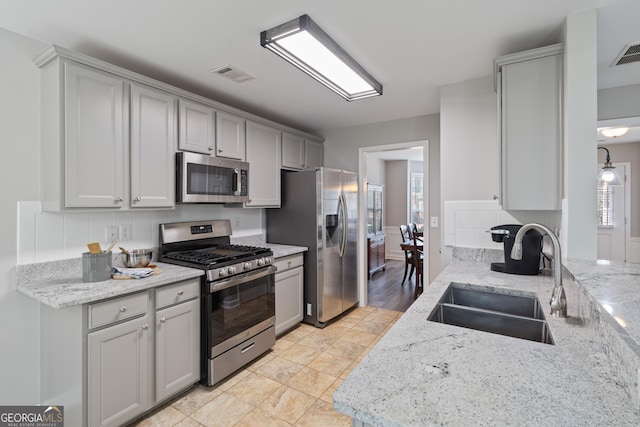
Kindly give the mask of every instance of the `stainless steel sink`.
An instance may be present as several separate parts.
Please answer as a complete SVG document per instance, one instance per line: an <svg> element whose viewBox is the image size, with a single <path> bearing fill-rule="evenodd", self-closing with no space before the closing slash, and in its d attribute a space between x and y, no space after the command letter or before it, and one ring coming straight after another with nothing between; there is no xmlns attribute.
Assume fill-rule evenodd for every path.
<svg viewBox="0 0 640 427"><path fill-rule="evenodd" d="M469 288L469 285L452 282L449 287L428 318L431 321L514 337L553 345L554 343L538 299L534 296L511 295L497 290L490 291L480 288Z"/></svg>

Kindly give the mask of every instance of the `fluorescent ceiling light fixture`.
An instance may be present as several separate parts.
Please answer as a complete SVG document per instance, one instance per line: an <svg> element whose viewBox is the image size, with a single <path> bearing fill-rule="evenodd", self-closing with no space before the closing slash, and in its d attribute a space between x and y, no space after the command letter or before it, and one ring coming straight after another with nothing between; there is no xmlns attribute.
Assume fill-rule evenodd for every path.
<svg viewBox="0 0 640 427"><path fill-rule="evenodd" d="M275 53L349 101L375 96L382 95L382 85L378 82L361 66L342 49L339 45L305 14L297 18L271 29L261 32L261 45Z"/></svg>
<svg viewBox="0 0 640 427"><path fill-rule="evenodd" d="M601 130L601 132L604 136L609 137L613 137L613 138L621 136L627 133L627 132L629 128L627 127L618 127L616 128L606 128Z"/></svg>

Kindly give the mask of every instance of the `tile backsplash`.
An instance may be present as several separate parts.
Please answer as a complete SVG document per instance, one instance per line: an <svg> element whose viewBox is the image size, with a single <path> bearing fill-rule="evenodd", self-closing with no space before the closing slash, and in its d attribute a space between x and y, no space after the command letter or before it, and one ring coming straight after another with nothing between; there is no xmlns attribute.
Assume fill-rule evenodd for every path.
<svg viewBox="0 0 640 427"><path fill-rule="evenodd" d="M503 249L502 243L493 242L489 230L496 225L509 224L522 224L532 222L538 222L546 225L553 229L560 226L561 212L542 211L538 212L509 212L502 210L498 202L493 200L480 200L476 201L444 201L444 245L467 248Z"/></svg>
<svg viewBox="0 0 640 427"><path fill-rule="evenodd" d="M17 231L18 255L18 264L25 264L80 257L82 252L87 252L87 242L99 242L104 250L109 244L105 230L110 226L131 225L131 240L122 241L116 245L131 249L158 247L159 242L159 224L169 222L192 221L214 219L230 219L234 237L264 234L264 209L226 208L222 205L177 205L174 210L157 210L114 212L97 211L77 212L42 212L40 201L19 201L17 205L18 226Z"/></svg>

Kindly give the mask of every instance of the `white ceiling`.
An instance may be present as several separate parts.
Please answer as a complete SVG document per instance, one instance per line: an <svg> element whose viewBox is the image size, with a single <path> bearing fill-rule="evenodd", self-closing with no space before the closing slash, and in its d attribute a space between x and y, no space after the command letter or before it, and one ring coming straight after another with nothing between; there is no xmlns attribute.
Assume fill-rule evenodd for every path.
<svg viewBox="0 0 640 427"><path fill-rule="evenodd" d="M310 132L435 113L439 112L439 86L491 75L493 57L558 42L566 15L598 7L598 79L600 88L640 83L640 63L611 68L611 63L627 43L640 41L640 1L636 0L373 0L324 1L312 0L181 0L54 0L0 0L0 27L8 30L84 53L133 70L236 107ZM306 13L384 85L384 96L347 102L259 45L260 32L296 17ZM211 68L231 64L254 76L255 80L238 84L210 73Z"/></svg>

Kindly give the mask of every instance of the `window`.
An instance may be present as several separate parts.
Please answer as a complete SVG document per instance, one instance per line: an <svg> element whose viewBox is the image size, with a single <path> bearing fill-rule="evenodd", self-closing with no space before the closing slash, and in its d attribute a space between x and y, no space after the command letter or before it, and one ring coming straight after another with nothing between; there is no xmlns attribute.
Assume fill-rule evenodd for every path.
<svg viewBox="0 0 640 427"><path fill-rule="evenodd" d="M605 181L599 178L597 186L597 203L598 225L600 227L614 227L613 218L613 188Z"/></svg>
<svg viewBox="0 0 640 427"><path fill-rule="evenodd" d="M424 196L423 173L411 172L410 177L410 222L416 224L418 230L422 230L424 222Z"/></svg>

